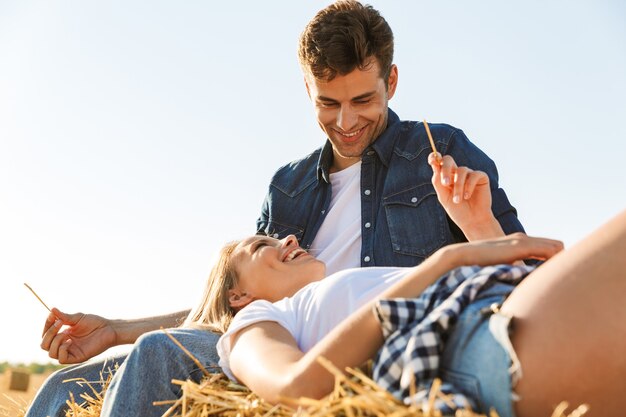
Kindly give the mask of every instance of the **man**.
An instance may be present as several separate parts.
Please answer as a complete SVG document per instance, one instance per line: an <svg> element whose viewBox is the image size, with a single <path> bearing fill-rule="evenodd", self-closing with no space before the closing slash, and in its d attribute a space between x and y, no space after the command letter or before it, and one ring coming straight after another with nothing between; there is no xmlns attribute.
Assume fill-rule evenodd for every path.
<svg viewBox="0 0 626 417"><path fill-rule="evenodd" d="M328 138L325 146L299 161L293 162L278 170L273 178L257 227L259 232L280 237L293 233L303 246L326 261L331 273L337 270L357 266L414 266L441 246L459 241L512 233L523 229L503 190L499 189L497 171L492 161L466 138L462 131L446 125L431 125L440 153L452 156L457 164L486 172L490 177L493 201L492 209L500 224L478 224L460 197L455 222L447 218L430 182L432 172L427 162L430 147L424 125L414 122L400 122L398 116L388 108L388 102L394 95L398 81L398 69L393 63L393 35L385 20L373 9L351 0L334 4L320 12L308 25L300 39L299 59L305 78L306 87L315 109L318 123ZM472 220L476 223L469 236L463 236L457 224ZM444 157L444 179L453 175L454 162Z"/></svg>
<svg viewBox="0 0 626 417"><path fill-rule="evenodd" d="M498 189L496 168L492 161L469 141L461 131L446 125L432 125L432 132L443 157L441 171L443 184L450 184L450 199L455 203L449 219L438 201L431 182L432 171L427 162L430 147L422 123L403 122L387 107L397 88L398 70L393 63L393 35L387 23L376 10L353 1L335 3L319 12L301 36L299 55L308 93L314 105L318 122L328 139L324 147L279 169L273 178L257 224L257 231L280 238L294 233L301 245L326 262L328 274L345 267L384 265L407 266L417 264L441 246L462 240L496 236L523 230L503 191ZM41 347L62 363L80 363L115 345L134 342L131 353L112 362L121 364L105 397L101 416L143 415L161 415L167 407L151 406L152 401L171 399L178 394L170 379L200 378L201 374L193 362L161 332L153 332L160 327L177 327L189 311L132 321L124 320L112 321L94 315L68 314L54 308L46 323ZM68 391L81 392L82 388L60 382L71 378L97 379L103 363L96 363L67 368L53 375L42 388L28 412L27 417L62 416ZM490 178L494 215L487 219L475 217L474 210L461 193L464 181L471 181L471 169L485 171ZM217 335L192 329L176 329L171 333L206 366L217 363L214 347ZM70 330L58 332L62 324L68 325ZM464 225L467 235L461 233L457 225Z"/></svg>

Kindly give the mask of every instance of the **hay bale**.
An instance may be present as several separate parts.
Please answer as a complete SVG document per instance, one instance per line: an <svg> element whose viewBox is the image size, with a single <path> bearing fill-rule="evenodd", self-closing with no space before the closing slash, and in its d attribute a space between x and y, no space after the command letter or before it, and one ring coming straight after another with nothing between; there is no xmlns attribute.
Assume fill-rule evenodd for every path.
<svg viewBox="0 0 626 417"><path fill-rule="evenodd" d="M26 371L18 370L15 369L7 371L6 380L6 385L8 390L17 391L21 391L25 392L28 391L30 380L30 374Z"/></svg>

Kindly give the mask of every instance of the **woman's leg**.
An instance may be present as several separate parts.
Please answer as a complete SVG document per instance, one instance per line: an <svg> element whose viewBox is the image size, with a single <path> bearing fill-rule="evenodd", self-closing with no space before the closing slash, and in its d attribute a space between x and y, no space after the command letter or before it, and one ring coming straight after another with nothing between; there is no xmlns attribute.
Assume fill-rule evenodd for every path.
<svg viewBox="0 0 626 417"><path fill-rule="evenodd" d="M575 406L585 403L591 405L589 416L618 416L626 412L626 211L576 245L547 262L530 275L511 295L502 308L503 313L512 315L514 319L512 342L521 362L523 375L515 390L522 398L515 406L518 417L550 415L556 405L564 400Z"/></svg>

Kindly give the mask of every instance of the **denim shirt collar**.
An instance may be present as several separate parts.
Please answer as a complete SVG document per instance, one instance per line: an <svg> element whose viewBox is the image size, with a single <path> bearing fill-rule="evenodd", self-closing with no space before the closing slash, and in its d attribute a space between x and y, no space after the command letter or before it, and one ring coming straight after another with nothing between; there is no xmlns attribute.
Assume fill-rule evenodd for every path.
<svg viewBox="0 0 626 417"><path fill-rule="evenodd" d="M387 127L370 147L377 153L383 165L388 166L393 150L395 142L397 126L400 117L388 107ZM326 183L330 183L330 179L329 174L333 159L332 143L327 139L323 147L318 160L317 171L317 177L318 181L323 179ZM364 151L368 151L369 147Z"/></svg>

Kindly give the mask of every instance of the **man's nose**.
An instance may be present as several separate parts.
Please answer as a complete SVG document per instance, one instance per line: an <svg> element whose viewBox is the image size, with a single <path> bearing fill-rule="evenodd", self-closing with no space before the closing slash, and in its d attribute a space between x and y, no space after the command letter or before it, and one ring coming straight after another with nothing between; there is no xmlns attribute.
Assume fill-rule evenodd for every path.
<svg viewBox="0 0 626 417"><path fill-rule="evenodd" d="M355 128L357 124L358 120L358 114L354 110L350 104L342 105L339 111L337 118L337 126L345 132L349 132Z"/></svg>

